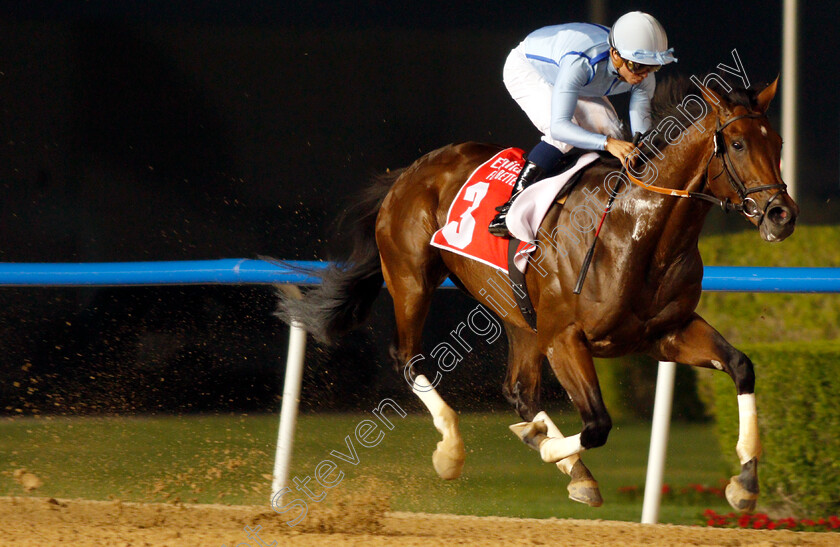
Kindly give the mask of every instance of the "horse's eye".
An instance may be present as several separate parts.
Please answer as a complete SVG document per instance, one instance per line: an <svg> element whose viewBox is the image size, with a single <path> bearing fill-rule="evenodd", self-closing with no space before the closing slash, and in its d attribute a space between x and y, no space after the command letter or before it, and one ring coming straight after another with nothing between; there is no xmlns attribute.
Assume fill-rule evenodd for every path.
<svg viewBox="0 0 840 547"><path fill-rule="evenodd" d="M744 146L742 142L740 141L735 141L732 143L732 147L736 150L740 150L739 151L744 149Z"/></svg>

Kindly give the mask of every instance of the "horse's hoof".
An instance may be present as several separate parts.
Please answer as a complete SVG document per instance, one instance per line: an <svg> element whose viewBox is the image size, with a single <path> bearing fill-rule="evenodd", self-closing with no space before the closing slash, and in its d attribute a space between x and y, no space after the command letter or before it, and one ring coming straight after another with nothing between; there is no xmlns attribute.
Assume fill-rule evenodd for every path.
<svg viewBox="0 0 840 547"><path fill-rule="evenodd" d="M434 468L439 477L446 480L451 480L456 479L461 476L465 461L465 451L462 443L452 443L445 441L440 441L432 456L432 460Z"/></svg>
<svg viewBox="0 0 840 547"><path fill-rule="evenodd" d="M577 502L583 503L592 507L599 507L604 503L600 492L598 483L593 477L591 473L578 457L577 460L569 473L571 480L567 487L570 499Z"/></svg>
<svg viewBox="0 0 840 547"><path fill-rule="evenodd" d="M567 487L569 494L569 498L574 501L582 503L592 507L600 507L603 503L603 499L600 492L598 483L594 480L590 479L582 479L580 480L572 480Z"/></svg>
<svg viewBox="0 0 840 547"><path fill-rule="evenodd" d="M747 513L755 511L758 496L758 492L751 492L742 486L738 476L733 476L725 489L725 495L728 502L735 510Z"/></svg>
<svg viewBox="0 0 840 547"><path fill-rule="evenodd" d="M509 426L509 429L523 442L528 446L536 450L540 450L540 444L546 439L547 427L543 421L537 422L522 422Z"/></svg>

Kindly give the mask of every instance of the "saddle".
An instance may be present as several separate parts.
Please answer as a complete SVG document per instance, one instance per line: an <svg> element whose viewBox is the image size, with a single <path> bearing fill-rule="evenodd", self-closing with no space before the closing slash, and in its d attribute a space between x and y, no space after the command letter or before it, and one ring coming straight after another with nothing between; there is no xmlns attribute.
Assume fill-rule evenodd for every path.
<svg viewBox="0 0 840 547"><path fill-rule="evenodd" d="M508 217L508 226L513 234L509 240L493 236L485 228L496 214L495 207L508 199L523 160L523 150L512 148L502 150L479 166L462 186L450 205L446 223L433 234L430 245L469 258L505 272L514 284L513 291L525 318L533 328L537 322L525 288L524 275L529 254L536 247L529 242L537 240L537 232L546 212L558 202L562 203L571 188L579 181L581 173L597 158L596 154L574 149L564 156L548 177L525 189L512 205Z"/></svg>
<svg viewBox="0 0 840 547"><path fill-rule="evenodd" d="M525 275L514 263L522 244L521 240L511 236L508 246L508 274L512 284L513 293L523 317L531 328L536 332L536 313L528 293ZM584 173L596 162L592 162L577 170L556 194L550 207L562 206ZM574 167L582 156L590 151L574 148L566 153L551 172L546 175L545 179L559 175Z"/></svg>
<svg viewBox="0 0 840 547"><path fill-rule="evenodd" d="M573 148L568 152L564 154L556 166L547 174L545 178L553 177L563 173L574 167L579 158L585 154L589 153L592 151L577 148ZM554 199L555 203L560 205L564 204L568 196L587 170L594 165L595 161L585 166L576 172L565 186L559 190Z"/></svg>

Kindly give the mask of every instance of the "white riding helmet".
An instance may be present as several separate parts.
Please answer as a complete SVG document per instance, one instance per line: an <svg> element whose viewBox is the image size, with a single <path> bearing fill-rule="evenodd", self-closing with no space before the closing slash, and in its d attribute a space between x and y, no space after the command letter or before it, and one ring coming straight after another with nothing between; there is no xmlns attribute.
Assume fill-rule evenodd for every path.
<svg viewBox="0 0 840 547"><path fill-rule="evenodd" d="M673 56L673 48L668 49L668 41L666 33L661 24L652 16L646 13L636 11L625 14L618 19L610 30L609 39L610 46L617 50L622 58L646 65L664 65L678 60Z"/></svg>

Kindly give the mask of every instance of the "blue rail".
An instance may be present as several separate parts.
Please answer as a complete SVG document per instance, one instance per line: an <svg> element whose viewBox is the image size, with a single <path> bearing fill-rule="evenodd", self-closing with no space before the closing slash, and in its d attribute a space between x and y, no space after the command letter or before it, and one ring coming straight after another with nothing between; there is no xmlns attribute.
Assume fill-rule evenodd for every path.
<svg viewBox="0 0 840 547"><path fill-rule="evenodd" d="M104 263L0 263L0 286L81 286L121 286L211 284L287 284L308 285L317 284L320 280L309 272L327 267L327 263L311 261L286 261L279 263L253 259L221 259L217 260ZM840 292L840 268L739 267L707 266L704 273L703 288L710 291L822 293ZM443 286L449 288L455 287L448 279Z"/></svg>
<svg viewBox="0 0 840 547"><path fill-rule="evenodd" d="M95 263L0 263L0 286L128 286L151 285L220 284L268 284L277 283L307 285L318 284L319 278L307 272L326 267L327 263L310 261L289 261L278 263L252 259L220 259L214 260L137 262Z"/></svg>
<svg viewBox="0 0 840 547"><path fill-rule="evenodd" d="M703 289L710 291L812 293L835 293L840 292L840 268L794 267L751 267L707 266L704 271Z"/></svg>

